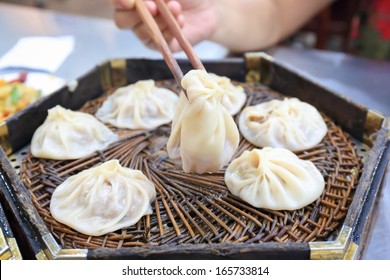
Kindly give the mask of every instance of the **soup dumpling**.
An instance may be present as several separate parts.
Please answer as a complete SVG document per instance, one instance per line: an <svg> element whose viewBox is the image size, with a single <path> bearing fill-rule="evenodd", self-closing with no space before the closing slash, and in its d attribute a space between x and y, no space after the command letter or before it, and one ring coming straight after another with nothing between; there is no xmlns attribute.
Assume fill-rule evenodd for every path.
<svg viewBox="0 0 390 280"><path fill-rule="evenodd" d="M232 117L221 104L222 90L218 84L207 72L200 70L192 70L186 74L182 80L182 85L187 91L188 99L182 93L174 116L171 133L167 145L168 156L172 159L181 159L184 172L193 172L200 173L217 171L229 163L239 143L239 132L237 126Z"/></svg>
<svg viewBox="0 0 390 280"><path fill-rule="evenodd" d="M325 182L321 173L311 161L299 159L296 155L287 149L266 147L262 149L254 149L250 151L244 151L243 154L231 162L228 167L225 174L225 182L230 192L255 207L276 210L292 210L299 209L315 201L322 193L325 186Z"/></svg>
<svg viewBox="0 0 390 280"><path fill-rule="evenodd" d="M98 236L124 228L136 224L142 216L152 213L151 203L153 202L156 196L155 186L141 171L135 170L121 166L118 160L111 160L100 165L83 171L66 179L63 183L56 188L51 198L50 209L52 216L58 221L84 234L94 236Z"/></svg>
<svg viewBox="0 0 390 280"><path fill-rule="evenodd" d="M294 151L298 151L312 148L321 142L327 132L327 126L321 115L315 107L296 98L286 98L283 100L273 100L253 106L246 107L242 112L239 118L239 128L244 138L253 144L258 147L274 147L285 148Z"/></svg>
<svg viewBox="0 0 390 280"><path fill-rule="evenodd" d="M45 121L34 133L31 143L31 151L32 155L39 158L43 158L61 160L77 159L89 155L98 150L102 150L118 139L116 135L109 128L99 121L93 116L89 114L81 112L76 112L57 105L53 108L48 110L48 115Z"/></svg>
<svg viewBox="0 0 390 280"><path fill-rule="evenodd" d="M142 80L128 86L117 89L114 93L107 98L95 114L97 118L104 122L119 128L140 129L144 130L157 128L162 125L171 123L179 97L173 92L165 88L157 87L153 80Z"/></svg>

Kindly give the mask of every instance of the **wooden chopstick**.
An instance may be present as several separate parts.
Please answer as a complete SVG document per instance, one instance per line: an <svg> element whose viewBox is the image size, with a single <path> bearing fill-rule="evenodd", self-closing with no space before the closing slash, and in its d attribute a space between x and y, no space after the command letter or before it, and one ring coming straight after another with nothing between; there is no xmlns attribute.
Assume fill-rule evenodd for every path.
<svg viewBox="0 0 390 280"><path fill-rule="evenodd" d="M164 19L168 25L169 29L170 29L174 36L178 41L183 50L187 56L194 69L200 69L205 70L205 68L193 49L187 38L184 35L178 23L170 11L166 4L165 0L155 0L159 11Z"/></svg>
<svg viewBox="0 0 390 280"><path fill-rule="evenodd" d="M135 7L139 15L146 26L150 36L156 46L162 54L177 83L181 86L181 81L183 77L183 73L180 67L156 22L145 4L143 0L135 0ZM205 70L205 68L199 58L198 58L191 45L182 32L182 31L176 20L169 10L164 0L155 0L156 3L161 14L174 36L178 41L194 69L200 69ZM185 96L187 95L184 89Z"/></svg>
<svg viewBox="0 0 390 280"><path fill-rule="evenodd" d="M163 37L162 33L153 17L146 6L143 0L136 0L135 5L136 9L142 20L146 26L151 37L151 38L156 46L162 54L165 60L177 83L181 86L181 81L183 76L183 72L178 64L171 51L168 44Z"/></svg>

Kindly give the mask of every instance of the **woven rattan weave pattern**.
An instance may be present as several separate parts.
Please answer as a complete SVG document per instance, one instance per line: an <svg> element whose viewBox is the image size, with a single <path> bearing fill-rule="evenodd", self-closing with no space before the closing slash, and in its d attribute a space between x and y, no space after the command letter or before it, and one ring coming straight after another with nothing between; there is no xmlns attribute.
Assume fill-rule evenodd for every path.
<svg viewBox="0 0 390 280"><path fill-rule="evenodd" d="M328 128L328 134L320 144L309 150L298 153L300 158L310 160L317 166L325 178L326 186L320 198L305 208L294 211L272 211L264 209L257 209L230 194L224 183L224 170L210 174L187 174L182 171L179 164L169 160L165 147L170 131L170 126L163 126L155 130L145 132L113 129L120 135L121 140L104 150L87 157L71 161L60 161L37 159L28 153L22 163L20 177L30 192L35 206L49 229L64 248L96 248L100 247L113 248L167 244L171 245L209 243L251 243L272 241L281 242L306 242L325 239L333 232L337 231L346 214L354 193L354 189L358 181L361 168L361 161L349 136L329 118L324 115ZM55 188L68 177L93 166L114 158L119 160L124 166L142 170L156 186L157 197L153 205L153 214L143 217L136 225L99 237L86 236L54 220L49 211L50 197ZM255 104L283 96L259 85L243 84L248 96L247 104ZM94 114L105 98L105 97L87 102L81 110ZM235 157L253 146L242 138ZM159 85L170 88L177 92L178 88L173 81L160 81Z"/></svg>

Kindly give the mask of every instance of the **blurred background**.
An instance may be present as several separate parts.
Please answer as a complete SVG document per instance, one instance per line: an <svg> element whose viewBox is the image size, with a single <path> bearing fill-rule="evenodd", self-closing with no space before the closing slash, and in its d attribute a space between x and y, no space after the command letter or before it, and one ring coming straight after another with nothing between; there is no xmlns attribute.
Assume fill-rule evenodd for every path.
<svg viewBox="0 0 390 280"><path fill-rule="evenodd" d="M367 0L345 0L341 1L336 1L318 14L315 18L290 38L282 43L285 44L305 48L313 48L347 52L350 53L358 52L353 42L354 37L356 37L358 28L362 17L361 13L364 9ZM95 0L91 1L87 0L0 0L1 2L38 7L46 9L90 16L106 18L112 18L113 9L108 0Z"/></svg>
<svg viewBox="0 0 390 280"><path fill-rule="evenodd" d="M107 18L112 18L112 6L108 0L46 0L0 0L0 2L23 5L27 6L40 7L40 8L71 13L79 14L83 15L100 17Z"/></svg>

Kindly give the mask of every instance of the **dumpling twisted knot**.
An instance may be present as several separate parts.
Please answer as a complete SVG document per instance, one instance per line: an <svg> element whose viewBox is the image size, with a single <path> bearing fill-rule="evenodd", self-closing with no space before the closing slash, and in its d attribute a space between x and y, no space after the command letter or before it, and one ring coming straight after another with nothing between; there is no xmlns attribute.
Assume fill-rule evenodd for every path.
<svg viewBox="0 0 390 280"><path fill-rule="evenodd" d="M200 173L217 171L230 162L233 155L239 144L239 132L236 124L231 115L222 105L222 101L225 95L225 88L220 86L219 79L215 79L206 72L201 70L192 70L186 74L182 80L182 87L187 90L188 100L182 93L173 120L171 134L168 141L167 150L170 158L175 159L181 158L184 171Z"/></svg>

